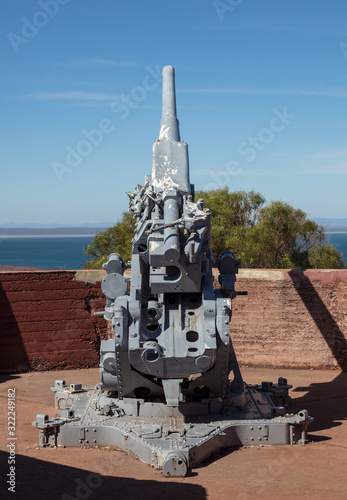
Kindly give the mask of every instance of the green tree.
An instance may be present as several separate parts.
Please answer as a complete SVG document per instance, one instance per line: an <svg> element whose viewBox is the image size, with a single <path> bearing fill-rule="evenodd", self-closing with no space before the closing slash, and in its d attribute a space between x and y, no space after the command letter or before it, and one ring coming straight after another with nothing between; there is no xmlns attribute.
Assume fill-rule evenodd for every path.
<svg viewBox="0 0 347 500"><path fill-rule="evenodd" d="M335 247L331 244L326 243L316 248L310 248L308 252L309 266L307 267L318 269L318 268L325 269L336 269L345 267L344 265L342 253L337 251Z"/></svg>
<svg viewBox="0 0 347 500"><path fill-rule="evenodd" d="M265 202L265 198L260 194L253 191L247 192L241 191L233 192L229 192L227 187L212 191L197 191L195 194L195 199L202 198L204 201L204 206L210 210L212 215L212 230L211 234L212 242L212 253L216 259L222 251L233 246L238 254L245 241L245 229L249 229L254 227L257 221L261 208Z"/></svg>
<svg viewBox="0 0 347 500"><path fill-rule="evenodd" d="M265 198L260 194L253 191L247 193L242 191L229 193L228 188L224 188L209 192L197 191L196 197L202 198L212 214L212 255L216 259L224 249L230 249L241 259L244 267L257 268L343 268L343 255L331 245L325 243L325 231L323 227L308 219L306 213L280 201L274 201L265 207Z"/></svg>
<svg viewBox="0 0 347 500"><path fill-rule="evenodd" d="M275 201L260 210L257 224L247 233L244 256L245 263L250 267L258 267L277 268L290 267L303 268L310 267L307 253L309 249L318 247L324 242L325 234L323 227L317 225L314 221L308 220L306 215L302 210L296 209L286 203Z"/></svg>
<svg viewBox="0 0 347 500"><path fill-rule="evenodd" d="M265 206L266 199L260 194L253 191L247 192L242 191L230 192L225 188L207 192L197 191L194 199L203 198L205 207L211 209L212 219L212 255L215 260L223 250L230 249L241 259L244 267L257 268L343 268L343 255L330 244L325 243L326 236L324 228L308 218L306 213L280 201L275 201ZM89 268L100 268L111 252L120 253L125 261L131 260L131 242L134 233L135 221L130 213L124 212L121 219L115 226L97 234L91 244L86 247L86 254L93 258L87 261L84 267Z"/></svg>
<svg viewBox="0 0 347 500"><path fill-rule="evenodd" d="M101 268L103 263L107 261L108 255L112 253L119 253L125 262L131 260L131 255L132 247L131 242L134 235L135 223L136 222L131 213L127 212L123 212L121 219L115 226L109 228L102 232L97 233L93 239L92 243L85 248L85 254L91 258L84 263L84 268Z"/></svg>

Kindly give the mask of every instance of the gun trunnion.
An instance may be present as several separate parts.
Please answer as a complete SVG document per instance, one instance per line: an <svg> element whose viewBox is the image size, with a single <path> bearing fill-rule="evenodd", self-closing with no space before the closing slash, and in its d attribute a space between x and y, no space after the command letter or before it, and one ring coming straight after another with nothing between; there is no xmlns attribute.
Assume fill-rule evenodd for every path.
<svg viewBox="0 0 347 500"><path fill-rule="evenodd" d="M83 387L81 383L66 385L64 380L57 380L54 388L55 406L61 412L52 418L40 413L33 424L40 430L40 445L75 446L111 445L132 453L143 461L163 470L164 476L185 476L188 470L222 448L260 443L264 445L306 443L307 425L313 420L305 410L293 415L285 410L290 386L283 377L277 383L263 382L258 385L247 385L243 381L229 334L229 327L232 311L232 299L242 292L235 291L236 276L240 262L231 251L224 251L216 263L219 273L220 288L213 288L211 246L211 214L202 199L194 200L194 188L189 179L188 145L180 140L179 123L176 114L175 80L173 67L166 66L163 71L162 115L159 136L153 147L152 175L146 176L144 185L136 185L134 192L129 192L129 209L137 220L132 251L130 292L124 272L126 266L119 254L111 254L103 268L108 272L101 285L106 298L104 318L112 323L113 337L100 343L100 383L93 388Z"/></svg>

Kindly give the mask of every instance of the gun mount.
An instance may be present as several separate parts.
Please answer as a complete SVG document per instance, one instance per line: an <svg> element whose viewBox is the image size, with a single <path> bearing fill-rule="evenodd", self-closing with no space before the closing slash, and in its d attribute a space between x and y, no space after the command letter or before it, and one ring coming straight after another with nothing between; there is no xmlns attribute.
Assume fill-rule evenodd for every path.
<svg viewBox="0 0 347 500"><path fill-rule="evenodd" d="M229 327L232 311L232 299L242 292L235 291L236 276L240 263L230 251L223 252L217 262L220 287L214 289L211 252L211 214L201 199L194 201L194 188L189 178L188 145L180 139L176 108L174 69L167 65L163 70L163 102L159 138L154 144L152 174L146 177L144 185L137 185L134 192L129 192L129 209L137 220L133 244L130 291L123 273L126 267L120 255L112 253L104 267L107 273L102 283L102 290L106 297L104 318L112 323L113 338L101 342L100 357L100 384L92 388L83 388L81 383L68 386L59 379L54 388L55 406L62 411L53 420L46 415L38 415L34 424L40 431L40 444L69 446L112 445L130 452L146 462L162 469L165 476L184 476L188 470L221 448L257 443L270 444L306 443L307 426L312 419L304 409L296 415L285 413L289 386L283 377L275 384L270 382L249 386L243 381L229 334Z"/></svg>

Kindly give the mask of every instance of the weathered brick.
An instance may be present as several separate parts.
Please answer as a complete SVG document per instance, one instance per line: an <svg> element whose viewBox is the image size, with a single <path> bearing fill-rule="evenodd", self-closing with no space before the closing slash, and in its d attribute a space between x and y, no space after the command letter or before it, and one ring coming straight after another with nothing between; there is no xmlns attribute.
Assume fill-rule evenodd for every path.
<svg viewBox="0 0 347 500"><path fill-rule="evenodd" d="M332 368L341 366L346 368L347 347L347 270L335 271L241 270L236 284L238 290L248 290L248 296L238 296L233 302L233 314L230 330L233 343L239 362L255 366ZM76 279L76 271L39 271L35 272L0 272L0 368L4 370L45 369L98 366L98 348L100 339L110 337L110 325L100 317L93 316L93 312L104 309L105 299L100 289L100 282Z"/></svg>
<svg viewBox="0 0 347 500"><path fill-rule="evenodd" d="M75 271L37 272L18 272L0 273L0 368L4 370L39 369L52 369L61 367L98 366L98 349L100 338L106 338L108 334L107 324L102 318L93 316L94 311L103 309L105 300L100 288L100 283L77 280Z"/></svg>

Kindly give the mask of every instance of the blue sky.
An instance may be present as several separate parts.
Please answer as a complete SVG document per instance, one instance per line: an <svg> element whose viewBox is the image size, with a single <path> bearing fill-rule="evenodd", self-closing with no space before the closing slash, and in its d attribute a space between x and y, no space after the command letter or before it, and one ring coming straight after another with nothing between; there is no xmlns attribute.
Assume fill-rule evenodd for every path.
<svg viewBox="0 0 347 500"><path fill-rule="evenodd" d="M269 200L282 200L306 211L310 217L347 217L346 175L347 171L347 131L346 114L347 92L347 3L342 1L300 0L283 1L267 0L132 0L127 2L114 0L3 0L0 24L1 48L1 178L0 223L17 222L80 224L117 220L128 203L125 191L131 190L151 172L152 144L158 136L161 113L160 69L168 63L176 69L177 106L182 140L189 143L191 179L197 189L212 189L227 185L232 190L257 190Z"/></svg>

